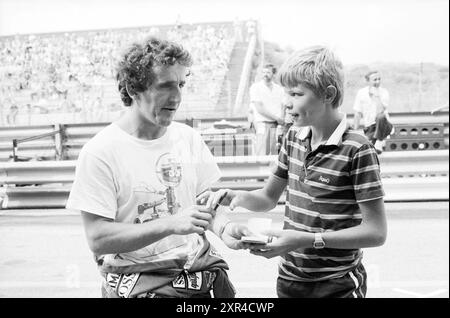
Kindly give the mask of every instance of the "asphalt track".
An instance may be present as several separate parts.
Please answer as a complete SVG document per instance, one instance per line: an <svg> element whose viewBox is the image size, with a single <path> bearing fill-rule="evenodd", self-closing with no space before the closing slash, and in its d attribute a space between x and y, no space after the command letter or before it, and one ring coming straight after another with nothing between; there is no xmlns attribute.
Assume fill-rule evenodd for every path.
<svg viewBox="0 0 450 318"><path fill-rule="evenodd" d="M89 298L100 297L100 279L85 239L79 216L71 211L63 210L0 210L0 297ZM392 203L386 204L388 220L388 239L383 247L364 249L364 263L368 272L368 298L414 298L418 297L449 298L449 202L426 202L424 203ZM237 290L237 297L243 298L252 297L263 298L276 296L275 287L278 259L267 259L251 255L246 251L234 251L227 248L213 234L207 233L208 236L230 265L229 275ZM273 228L281 228L282 206L264 215L273 218ZM230 213L231 218L244 223L248 217L262 215L241 210L236 213Z"/></svg>

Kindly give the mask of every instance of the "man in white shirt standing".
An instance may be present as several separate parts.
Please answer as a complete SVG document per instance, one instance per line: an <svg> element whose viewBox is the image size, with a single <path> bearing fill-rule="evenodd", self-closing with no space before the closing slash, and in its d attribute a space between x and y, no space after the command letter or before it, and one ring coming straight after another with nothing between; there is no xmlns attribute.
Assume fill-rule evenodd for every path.
<svg viewBox="0 0 450 318"><path fill-rule="evenodd" d="M284 125L284 120L282 116L284 94L284 90L278 84L274 83L273 79L277 69L271 64L266 64L262 70L262 80L253 84L250 89L250 108L256 133L256 144L255 155L277 155L277 125Z"/></svg>
<svg viewBox="0 0 450 318"><path fill-rule="evenodd" d="M175 43L152 37L142 42L131 45L124 54L118 65L117 72L118 88L123 104L129 109L124 115L101 131L84 146L77 161L75 180L67 204L67 208L81 211L86 237L103 279L102 290L103 297L119 298L138 297L234 297L235 293L226 273L228 265L210 244L205 235L207 229L212 230L228 247L236 249L240 247L239 239L247 228L231 222L221 213L205 206L197 205L196 197L211 187L220 177L220 171L212 155L199 134L190 127L172 120L181 102L182 92L192 61L190 53Z"/></svg>
<svg viewBox="0 0 450 318"><path fill-rule="evenodd" d="M361 117L364 122L364 132L367 137L374 145L378 153L382 153L382 142L387 135L389 135L390 131L382 132L380 128L384 130L387 129L385 124L388 118L387 108L389 104L389 94L387 90L380 86L381 78L379 71L374 70L369 72L364 76L369 85L359 90L356 96L354 106L355 115L354 120L354 129L359 129ZM388 127L392 130L392 125Z"/></svg>

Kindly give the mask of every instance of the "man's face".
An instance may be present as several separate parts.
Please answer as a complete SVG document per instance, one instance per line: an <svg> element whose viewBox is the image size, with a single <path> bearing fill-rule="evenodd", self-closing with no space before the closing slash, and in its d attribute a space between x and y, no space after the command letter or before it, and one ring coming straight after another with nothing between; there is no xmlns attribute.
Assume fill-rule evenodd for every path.
<svg viewBox="0 0 450 318"><path fill-rule="evenodd" d="M266 81L270 81L272 80L274 73L273 75L272 69L268 68L263 68L262 71L262 75L263 79L268 80Z"/></svg>
<svg viewBox="0 0 450 318"><path fill-rule="evenodd" d="M170 125L181 102L182 89L185 84L187 73L188 72L186 67L176 63L175 65L167 66L158 66L154 68L155 78L151 86L145 91L136 95L136 103L141 113L147 120L155 125L165 127Z"/></svg>
<svg viewBox="0 0 450 318"><path fill-rule="evenodd" d="M374 73L369 76L369 86L376 87L380 87L381 78L379 73Z"/></svg>
<svg viewBox="0 0 450 318"><path fill-rule="evenodd" d="M322 120L322 119L327 107L323 100L316 95L313 91L302 84L292 88L285 88L285 91L288 96L286 108L288 115L292 117L293 124L297 126L307 126L314 125Z"/></svg>

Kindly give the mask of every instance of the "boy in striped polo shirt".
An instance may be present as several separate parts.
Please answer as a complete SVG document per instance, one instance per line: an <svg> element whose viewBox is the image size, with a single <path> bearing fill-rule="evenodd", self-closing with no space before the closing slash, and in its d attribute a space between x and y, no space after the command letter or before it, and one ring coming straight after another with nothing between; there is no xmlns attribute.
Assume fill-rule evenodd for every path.
<svg viewBox="0 0 450 318"><path fill-rule="evenodd" d="M207 205L215 205L221 195L226 191L227 195L222 204L229 204L231 210L238 206L254 211L266 211L273 210L287 185L286 204L283 230L267 233L277 239L264 245L246 245L253 254L270 258L281 255L277 285L278 297L365 297L367 276L362 263L362 248L379 246L385 243L387 228L383 200L384 192L382 187L377 152L364 135L350 128L345 117L338 109L342 102L343 92L343 66L339 59L327 48L316 46L295 53L286 60L279 72L280 82L289 97L288 111L292 116L294 124L284 138L277 166L263 189L248 192L244 191L221 190L213 194L205 194L203 198L208 197Z"/></svg>

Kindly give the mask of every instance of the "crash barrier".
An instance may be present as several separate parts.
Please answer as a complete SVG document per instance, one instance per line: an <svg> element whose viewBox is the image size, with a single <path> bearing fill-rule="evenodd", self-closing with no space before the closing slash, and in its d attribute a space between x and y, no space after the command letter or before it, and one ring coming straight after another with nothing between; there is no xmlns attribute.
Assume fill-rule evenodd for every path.
<svg viewBox="0 0 450 318"><path fill-rule="evenodd" d="M96 134L105 127L109 123L88 123L86 124L67 124L63 125L64 132L64 136L62 137L63 143L62 149L63 153L64 160L76 160L80 151L84 144L92 138Z"/></svg>
<svg viewBox="0 0 450 318"><path fill-rule="evenodd" d="M416 202L445 201L449 201L449 180L448 176L442 176L438 177L389 178L383 180L383 187L386 194L384 198L385 202ZM14 187L4 188L0 187L0 209L41 209L64 208L70 191L70 185L46 187L44 186L32 187ZM264 181L243 182L229 181L216 183L212 188L214 190L223 189L246 190L255 190L263 187ZM280 198L279 203L284 203L285 199L284 195Z"/></svg>
<svg viewBox="0 0 450 318"><path fill-rule="evenodd" d="M445 127L443 123L431 123L429 124L417 124L413 125L401 124L395 126L395 132L386 140L386 144L385 146L387 151L399 151L422 150L429 150L446 149L444 131Z"/></svg>
<svg viewBox="0 0 450 318"><path fill-rule="evenodd" d="M59 140L59 133L54 133L55 131L60 132L60 125L40 125L42 126L12 127L0 127L0 161L12 161L15 154L19 159L28 160L32 159L43 160L58 160L57 152ZM14 140L26 140L29 138L39 137L39 138L20 143L14 148Z"/></svg>
<svg viewBox="0 0 450 318"><path fill-rule="evenodd" d="M416 202L445 201L449 201L449 180L448 176L434 177L392 178L383 179L383 187L386 194L384 198L385 202ZM0 209L40 209L63 208L65 207L70 190L70 185L55 187L56 186L46 187L42 186L36 187L16 187L4 188L0 187ZM229 181L216 183L212 188L215 190L221 189L248 190L255 190L263 187L264 181L243 182ZM280 198L279 203L285 203L285 195Z"/></svg>
<svg viewBox="0 0 450 318"><path fill-rule="evenodd" d="M55 131L61 131L58 135L24 143L19 146L16 155L37 160L73 160L77 158L80 150L87 141L109 123L87 123L85 124L72 124L14 127L0 127L0 161L11 161L13 150L12 140L36 136ZM436 115L432 115L428 113L396 113L389 115L395 128L394 133L386 142L386 151L448 149L449 144L448 139L449 134L448 117L448 112L441 112ZM202 130L202 136L215 156L228 156L253 155L254 135L237 128L247 123L245 118L231 118L224 123L216 119L197 119L184 121L200 129L207 127L214 130L208 132ZM424 133L424 129L428 129L428 134ZM408 133L405 139L404 129ZM213 129L213 126L224 129Z"/></svg>
<svg viewBox="0 0 450 318"><path fill-rule="evenodd" d="M59 139L62 132L60 126L58 129L51 132L35 136L25 138L21 139L13 139L12 144L13 149L12 150L12 159L14 162L19 161L27 161L33 158L31 157L22 157L24 156L19 157L17 154L19 144L31 142L37 140L43 139L47 137L51 137L55 138L54 142L55 146L55 160L61 160L62 148L62 144Z"/></svg>
<svg viewBox="0 0 450 318"><path fill-rule="evenodd" d="M447 175L449 170L448 164L449 158L449 152L445 149L425 152L419 151L404 153L399 152L385 153L379 156L381 173L383 178L409 177L420 176L436 176ZM72 160L66 161L14 162L0 163L0 185L48 184L55 183L72 183L74 179L76 161ZM240 156L230 157L217 157L216 160L222 173L222 181L236 180L265 179L270 176L273 166L276 162L278 156Z"/></svg>
<svg viewBox="0 0 450 318"><path fill-rule="evenodd" d="M32 208L60 208L64 207L74 177L75 161L59 161L43 162L20 162L0 163L0 184L4 184L0 189L1 205L3 209ZM447 150L437 150L425 152L419 151L404 153L395 152L389 153L384 153L380 156L381 172L386 195L386 201L425 201L448 200L448 163L449 155ZM251 190L261 188L270 175L276 161L276 156L238 156L234 157L218 157L217 160L223 176L218 183L214 185L213 189L226 188Z"/></svg>

